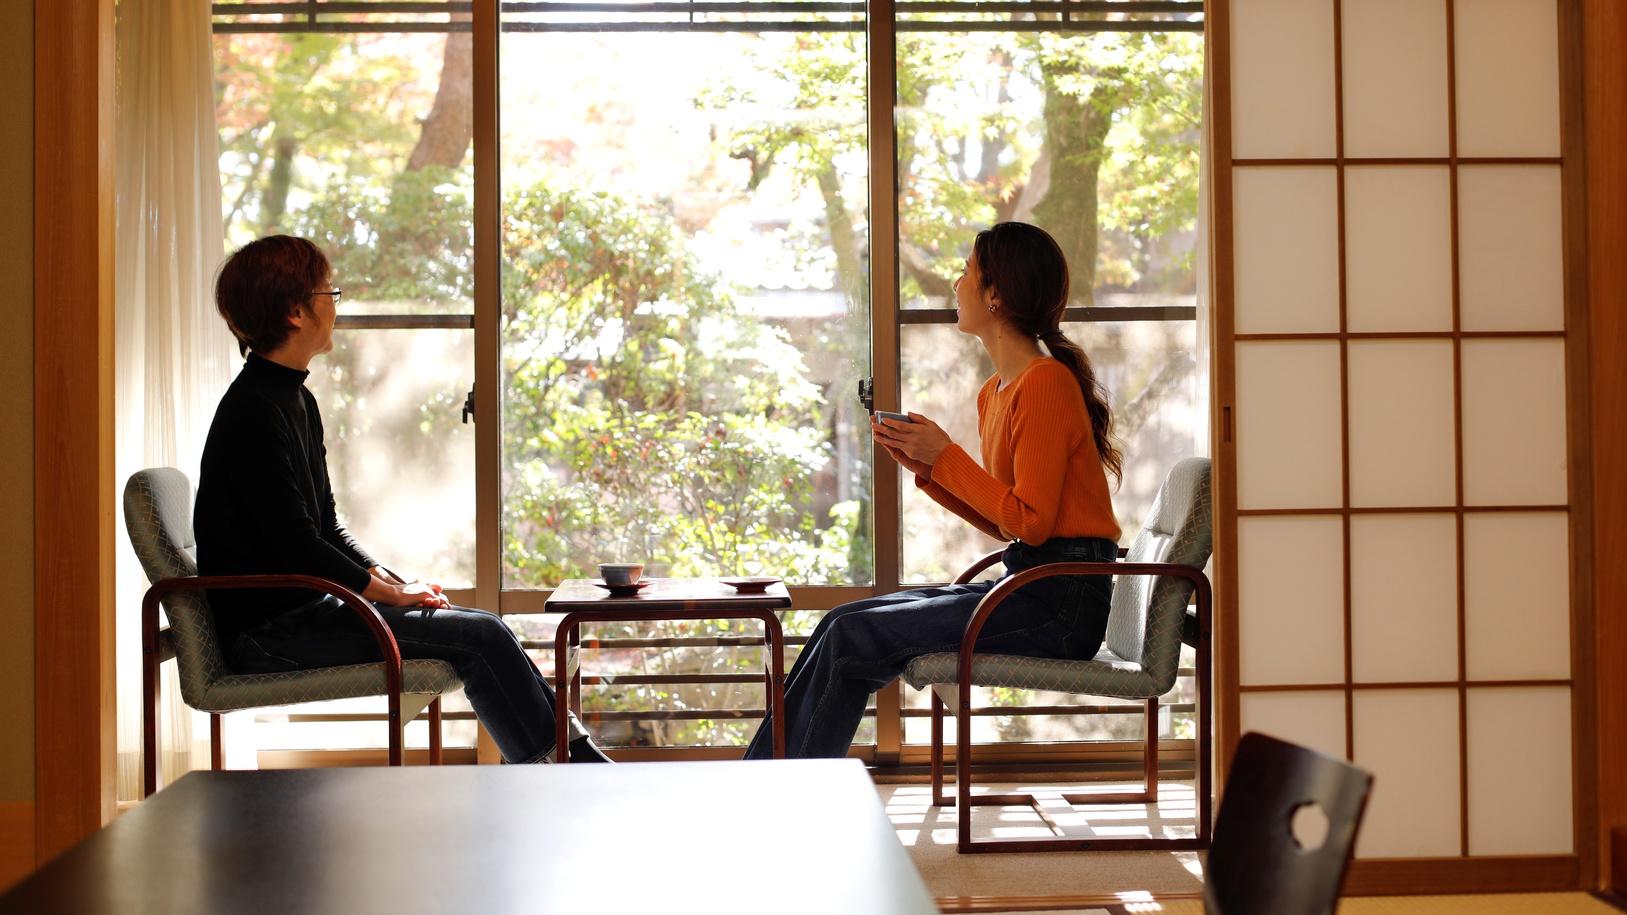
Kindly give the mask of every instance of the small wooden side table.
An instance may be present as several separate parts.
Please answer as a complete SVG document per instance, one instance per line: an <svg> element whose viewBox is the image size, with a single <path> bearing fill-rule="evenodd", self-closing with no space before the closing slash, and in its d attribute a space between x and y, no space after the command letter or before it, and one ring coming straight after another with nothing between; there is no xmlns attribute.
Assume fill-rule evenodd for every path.
<svg viewBox="0 0 1627 915"><path fill-rule="evenodd" d="M580 664L574 663L580 644L580 625L585 622L637 622L718 619L755 619L763 622L769 662L765 682L775 758L784 758L784 642L781 622L773 610L791 607L791 598L783 583L776 583L762 590L740 591L714 578L688 579L646 579L650 585L632 596L615 596L591 579L570 579L562 582L545 604L545 611L564 613L555 637L555 675L556 747L568 747L568 712L580 710ZM556 763L568 762L568 752L556 752Z"/></svg>

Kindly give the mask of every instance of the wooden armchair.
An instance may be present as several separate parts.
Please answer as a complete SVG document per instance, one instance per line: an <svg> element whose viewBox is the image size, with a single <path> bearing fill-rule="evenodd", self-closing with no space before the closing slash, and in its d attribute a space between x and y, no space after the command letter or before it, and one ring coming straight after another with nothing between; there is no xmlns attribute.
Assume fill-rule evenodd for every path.
<svg viewBox="0 0 1627 915"><path fill-rule="evenodd" d="M128 480L123 497L128 534L151 585L142 606L144 796L158 789L157 714L159 664L174 657L177 663L183 699L189 707L211 713L212 768L222 768L221 714L227 711L383 694L389 698L389 764L403 765L402 726L428 705L431 763L441 763L439 696L462 688L451 665L439 660L402 660L393 636L372 604L340 583L305 575L274 575L198 577L191 520L192 492L187 476L171 467L138 471ZM233 674L225 665L205 589L267 587L303 587L333 595L363 618L378 642L384 662L265 674ZM414 697L415 706L403 717L403 695ZM157 617L161 603L170 625L161 629Z"/></svg>
<svg viewBox="0 0 1627 915"><path fill-rule="evenodd" d="M1210 585L1202 570L1211 553L1210 461L1191 457L1178 463L1169 473L1141 531L1120 563L1071 562L1040 565L1007 578L985 596L968 624L958 653L925 655L911 662L902 678L914 688L932 690L932 779L935 804L957 804L958 849L961 853L1099 849L1197 849L1207 847L1211 830L1211 660ZM970 818L973 805L1015 805L1035 802L1026 794L972 794L971 691L973 685L1054 691L1144 700L1146 719L1142 790L1128 793L1064 795L1069 804L1147 804L1158 800L1158 701L1176 682L1181 644L1188 635L1197 650L1196 785L1197 835L1191 838L1089 838L1067 837L972 841ZM1116 574L1106 640L1097 656L1087 661L973 653L980 629L1008 595L1028 582L1051 575ZM957 796L953 801L943 794L943 716L946 706L956 717L955 765ZM1000 558L996 551L966 570L957 581L966 582ZM1195 619L1186 611L1195 598Z"/></svg>

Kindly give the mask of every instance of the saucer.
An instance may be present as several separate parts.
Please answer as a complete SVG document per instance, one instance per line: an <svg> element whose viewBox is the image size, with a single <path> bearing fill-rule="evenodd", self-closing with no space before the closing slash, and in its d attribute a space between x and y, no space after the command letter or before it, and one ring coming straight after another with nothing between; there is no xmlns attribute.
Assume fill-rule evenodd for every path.
<svg viewBox="0 0 1627 915"><path fill-rule="evenodd" d="M629 585L611 585L599 579L595 579L592 583L596 586L604 589L610 592L611 596L618 597L633 596L650 585L650 581L646 579Z"/></svg>
<svg viewBox="0 0 1627 915"><path fill-rule="evenodd" d="M717 579L722 583L730 586L741 592L755 592L765 590L771 585L781 582L782 578L759 576L757 577L734 577Z"/></svg>

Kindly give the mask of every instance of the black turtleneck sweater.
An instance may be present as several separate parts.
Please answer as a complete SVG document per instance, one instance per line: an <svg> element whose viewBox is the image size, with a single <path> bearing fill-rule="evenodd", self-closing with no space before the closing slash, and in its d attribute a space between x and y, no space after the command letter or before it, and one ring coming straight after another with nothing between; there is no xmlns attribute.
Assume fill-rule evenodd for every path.
<svg viewBox="0 0 1627 915"><path fill-rule="evenodd" d="M330 579L361 593L370 582L369 568L377 564L355 541L338 519L327 469L322 425L316 401L303 384L309 373L282 366L251 353L218 405L203 451L194 520L200 575L273 574L306 574ZM210 601L222 642L242 631L316 597L312 592L295 589L211 590Z"/></svg>

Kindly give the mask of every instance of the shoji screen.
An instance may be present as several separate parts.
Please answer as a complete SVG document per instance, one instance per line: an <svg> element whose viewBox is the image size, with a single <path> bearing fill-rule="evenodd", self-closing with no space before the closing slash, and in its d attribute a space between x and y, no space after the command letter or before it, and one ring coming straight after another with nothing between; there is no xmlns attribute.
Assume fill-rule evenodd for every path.
<svg viewBox="0 0 1627 915"><path fill-rule="evenodd" d="M1219 74L1218 163L1217 399L1221 410L1220 580L1225 602L1227 737L1259 729L1354 760L1377 775L1352 874L1360 889L1573 886L1578 878L1573 747L1571 484L1567 471L1567 358L1561 109L1561 0L1230 0L1211 8L1229 55Z"/></svg>

